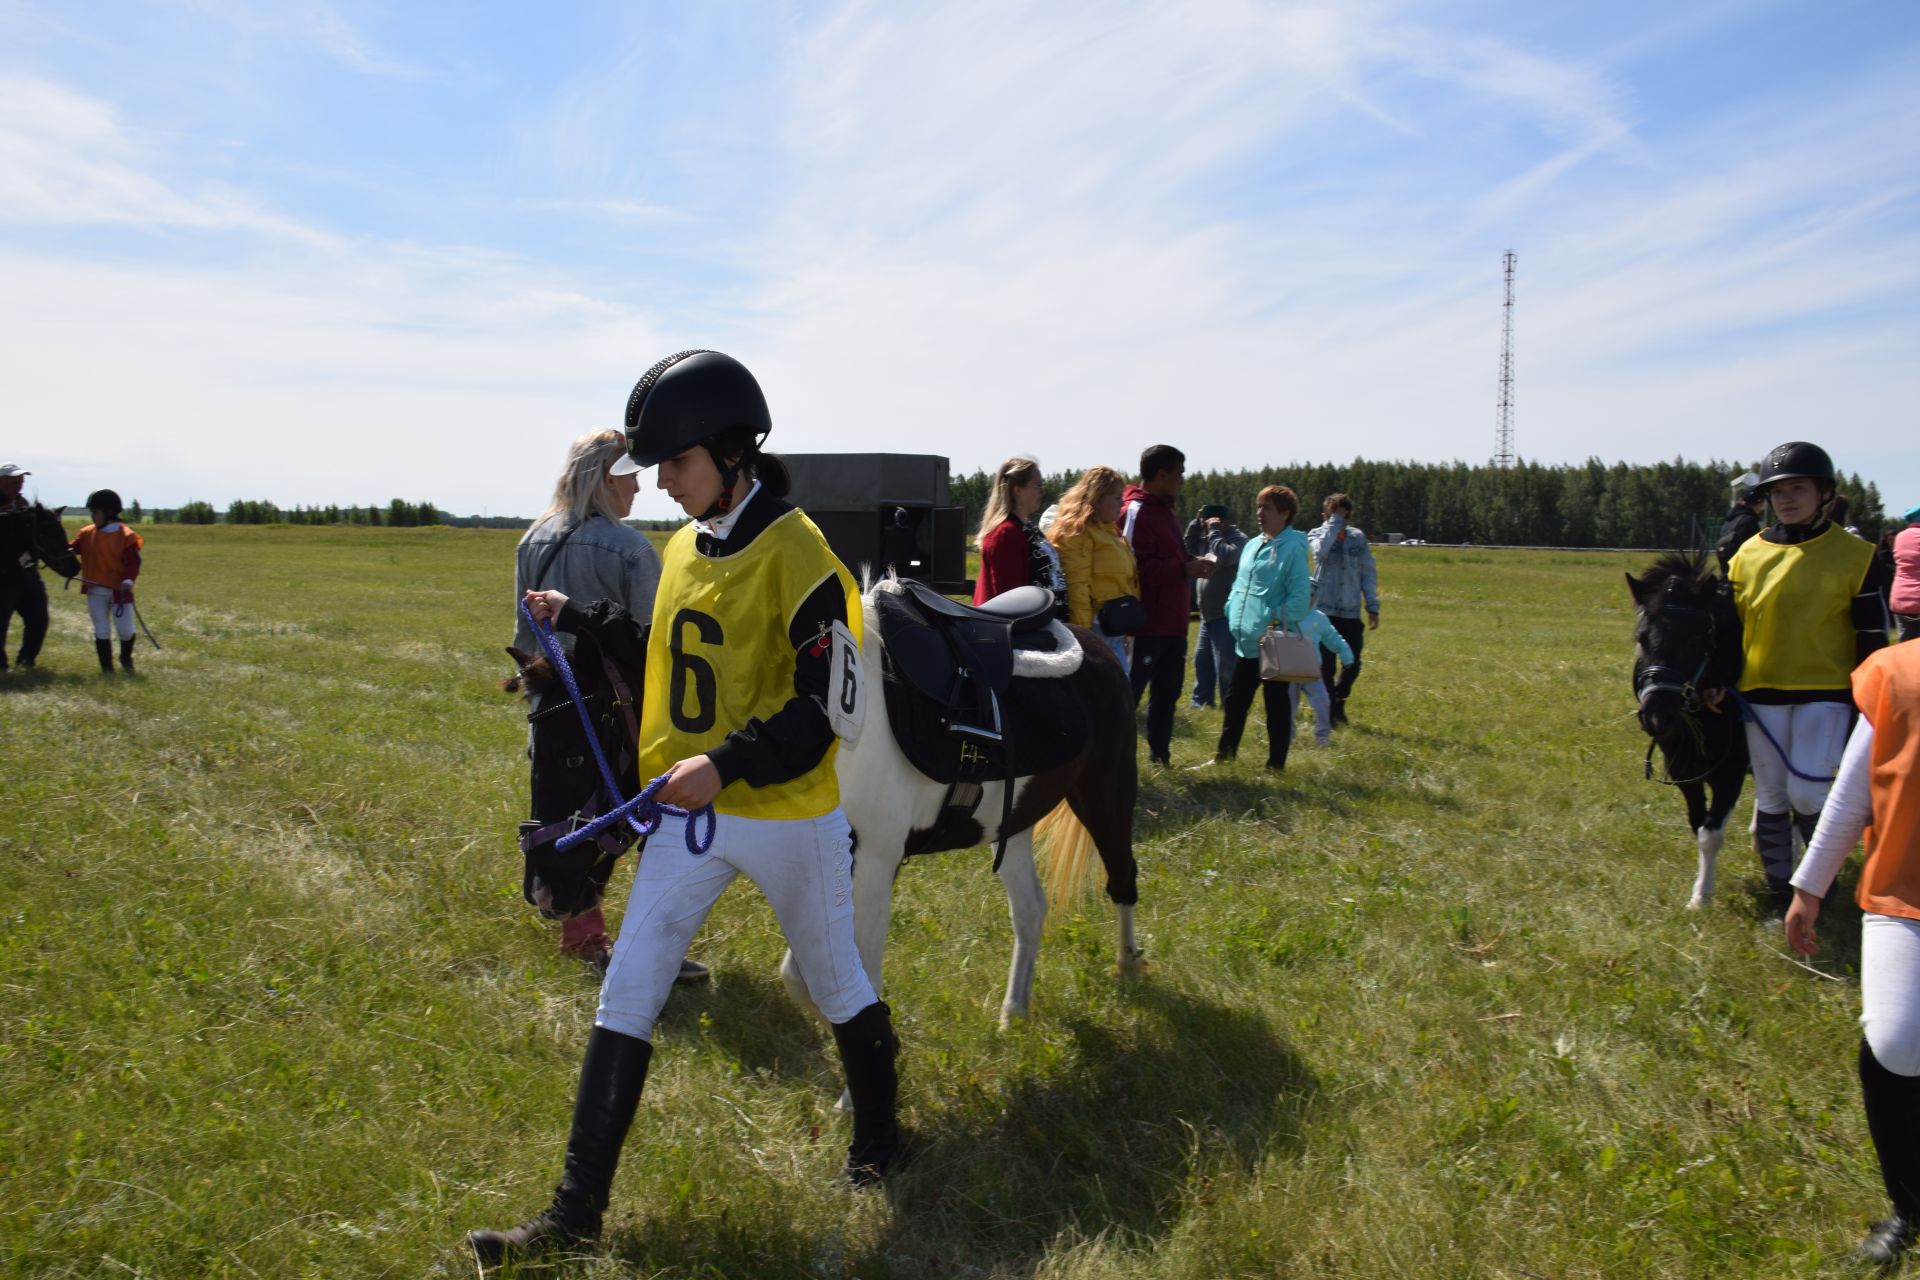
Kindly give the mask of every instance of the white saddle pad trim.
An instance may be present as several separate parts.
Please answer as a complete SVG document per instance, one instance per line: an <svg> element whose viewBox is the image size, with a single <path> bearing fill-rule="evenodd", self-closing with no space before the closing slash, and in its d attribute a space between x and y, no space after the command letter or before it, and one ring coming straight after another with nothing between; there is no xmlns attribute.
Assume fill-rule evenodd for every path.
<svg viewBox="0 0 1920 1280"><path fill-rule="evenodd" d="M1056 647L1052 652L1028 650L1014 650L1014 677L1048 679L1067 677L1078 671L1084 660L1084 653L1078 641L1059 620L1049 621L1047 632L1053 639Z"/></svg>

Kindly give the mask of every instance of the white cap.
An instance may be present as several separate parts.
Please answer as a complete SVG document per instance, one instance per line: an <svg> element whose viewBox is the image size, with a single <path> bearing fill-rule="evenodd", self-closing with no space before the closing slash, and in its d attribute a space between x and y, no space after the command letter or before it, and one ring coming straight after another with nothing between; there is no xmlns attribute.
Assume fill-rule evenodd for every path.
<svg viewBox="0 0 1920 1280"><path fill-rule="evenodd" d="M615 476L621 476L639 473L646 469L644 465L638 462L631 453L623 453L618 459L609 466L609 474Z"/></svg>
<svg viewBox="0 0 1920 1280"><path fill-rule="evenodd" d="M1754 487L1759 483L1760 477L1756 472L1750 470L1732 479L1731 484L1732 489L1738 492Z"/></svg>
<svg viewBox="0 0 1920 1280"><path fill-rule="evenodd" d="M8 477L31 474L32 473L14 463L0 464L0 477Z"/></svg>

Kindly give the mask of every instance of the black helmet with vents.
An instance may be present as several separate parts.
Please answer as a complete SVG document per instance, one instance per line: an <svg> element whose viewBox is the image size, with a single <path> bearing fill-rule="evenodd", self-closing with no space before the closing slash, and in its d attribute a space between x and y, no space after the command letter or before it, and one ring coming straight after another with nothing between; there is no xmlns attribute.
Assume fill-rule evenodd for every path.
<svg viewBox="0 0 1920 1280"><path fill-rule="evenodd" d="M629 454L611 469L619 475L654 466L693 447L719 440L742 445L748 453L757 452L772 426L764 394L750 371L736 359L715 351L694 349L678 352L652 366L636 383L627 402L624 425Z"/></svg>
<svg viewBox="0 0 1920 1280"><path fill-rule="evenodd" d="M1776 482L1798 478L1813 479L1819 486L1828 487L1835 485L1835 470L1831 459L1825 450L1814 444L1802 441L1792 441L1778 446L1769 453L1760 469L1760 477L1755 487L1763 491Z"/></svg>

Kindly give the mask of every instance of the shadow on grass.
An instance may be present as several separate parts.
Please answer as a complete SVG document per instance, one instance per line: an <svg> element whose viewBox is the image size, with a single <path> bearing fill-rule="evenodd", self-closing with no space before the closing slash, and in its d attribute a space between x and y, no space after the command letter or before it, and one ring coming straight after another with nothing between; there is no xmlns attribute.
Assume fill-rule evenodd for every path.
<svg viewBox="0 0 1920 1280"><path fill-rule="evenodd" d="M1223 814L1254 814L1267 826L1282 835L1292 829L1299 806L1344 818L1359 819L1376 812L1383 801L1404 802L1412 798L1436 813L1456 814L1464 810L1460 799L1448 791L1340 771L1305 777L1290 771L1274 773L1244 762L1231 768L1214 767L1198 771L1143 771L1136 815L1136 839L1150 841L1184 829L1199 820Z"/></svg>
<svg viewBox="0 0 1920 1280"><path fill-rule="evenodd" d="M760 973L727 965L710 982L675 986L656 1025L677 1043L709 1047L750 1071L763 1071L782 1078L818 1073L824 1051L830 1060L833 1052L826 1027L797 1006L776 973Z"/></svg>
<svg viewBox="0 0 1920 1280"><path fill-rule="evenodd" d="M648 1273L774 1277L1034 1273L1063 1231L1154 1239L1168 1234L1217 1177L1250 1173L1262 1159L1297 1148L1320 1095L1316 1075L1259 1014L1156 988L1143 988L1133 1006L1147 1016L1125 1029L1073 1019L1071 1052L1058 1063L1008 1079L998 1095L919 1116L917 1158L887 1184L894 1215L879 1239L843 1252L842 1242L799 1231L752 1204L696 1217L657 1212L607 1241L614 1256Z"/></svg>
<svg viewBox="0 0 1920 1280"><path fill-rule="evenodd" d="M1838 874L1822 901L1815 928L1819 947L1810 960L1816 966L1829 972L1859 972L1863 913L1857 901L1857 884L1860 867L1858 861L1849 861ZM1778 922L1764 878L1756 872L1740 881L1737 890L1740 911L1757 922ZM1781 940L1781 948L1796 956Z"/></svg>
<svg viewBox="0 0 1920 1280"><path fill-rule="evenodd" d="M0 672L0 694L15 693L27 693L50 688L69 688L94 685L106 677L96 666L82 670L50 669L44 666L21 669L17 665Z"/></svg>

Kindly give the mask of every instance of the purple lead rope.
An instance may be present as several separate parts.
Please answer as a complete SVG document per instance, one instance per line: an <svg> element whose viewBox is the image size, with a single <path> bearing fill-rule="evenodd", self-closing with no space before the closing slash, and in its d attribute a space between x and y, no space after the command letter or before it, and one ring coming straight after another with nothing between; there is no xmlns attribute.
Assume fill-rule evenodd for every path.
<svg viewBox="0 0 1920 1280"><path fill-rule="evenodd" d="M621 801L622 792L607 761L569 663L548 620L535 620L523 600L520 606L574 704L609 795L617 803L613 809L555 841L555 849L563 852L622 821L643 838L652 835L665 815L689 819L683 827L689 853L701 856L710 850L715 836L716 818L711 804L692 812L659 802L653 798L671 775L663 775L652 780L631 800ZM705 817L704 834L697 837L694 818Z"/></svg>

